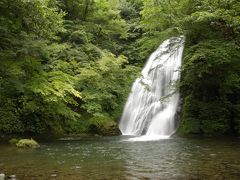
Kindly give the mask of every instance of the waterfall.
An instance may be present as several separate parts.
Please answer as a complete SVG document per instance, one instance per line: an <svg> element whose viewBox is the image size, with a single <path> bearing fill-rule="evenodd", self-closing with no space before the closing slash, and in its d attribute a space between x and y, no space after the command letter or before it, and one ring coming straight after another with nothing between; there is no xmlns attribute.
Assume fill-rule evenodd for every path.
<svg viewBox="0 0 240 180"><path fill-rule="evenodd" d="M131 92L125 105L123 113L119 124L119 128L123 135L141 136L141 139L150 140L169 138L174 133L176 128L175 117L179 101L179 93L176 86L180 78L180 70L184 45L184 36L170 38L163 42L156 51L152 53L141 73L141 77L137 78L133 84Z"/></svg>

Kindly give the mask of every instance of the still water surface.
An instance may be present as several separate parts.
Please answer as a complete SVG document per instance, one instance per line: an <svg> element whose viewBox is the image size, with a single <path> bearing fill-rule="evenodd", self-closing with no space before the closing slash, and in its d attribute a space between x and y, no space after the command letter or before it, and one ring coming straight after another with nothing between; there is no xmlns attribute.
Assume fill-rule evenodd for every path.
<svg viewBox="0 0 240 180"><path fill-rule="evenodd" d="M176 138L145 142L132 142L126 141L126 137L118 137L97 137L61 140L52 142L42 143L40 148L31 150L27 149L20 149L7 145L0 145L0 173L4 173L8 175L15 174L17 178L21 180L37 179L58 179L62 180L93 179L128 179L132 180L139 179L175 179L179 180L192 179L240 180L240 139L222 139L190 138Z"/></svg>

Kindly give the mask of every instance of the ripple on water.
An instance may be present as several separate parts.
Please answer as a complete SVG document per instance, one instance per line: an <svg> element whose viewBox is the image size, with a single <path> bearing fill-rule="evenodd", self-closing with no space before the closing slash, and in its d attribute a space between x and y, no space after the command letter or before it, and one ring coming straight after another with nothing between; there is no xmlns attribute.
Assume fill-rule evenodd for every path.
<svg viewBox="0 0 240 180"><path fill-rule="evenodd" d="M240 176L240 139L236 140L232 139L222 140L210 139L188 139L174 138L148 142L144 141L127 141L122 137L112 137L107 138L85 139L77 140L66 140L43 144L40 149L31 151L23 150L19 150L10 146L0 145L0 173L3 172L8 175L14 174L21 179L48 179L53 174L57 174L56 179L113 179L117 177L120 179L157 179L159 176L162 179L223 179L238 180Z"/></svg>

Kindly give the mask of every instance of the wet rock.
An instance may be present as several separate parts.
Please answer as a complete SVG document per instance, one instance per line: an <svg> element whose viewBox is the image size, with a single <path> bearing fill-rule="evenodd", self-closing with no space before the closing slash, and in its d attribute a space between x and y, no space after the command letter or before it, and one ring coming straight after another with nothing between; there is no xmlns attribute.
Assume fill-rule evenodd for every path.
<svg viewBox="0 0 240 180"><path fill-rule="evenodd" d="M0 180L5 180L5 174L0 174Z"/></svg>
<svg viewBox="0 0 240 180"><path fill-rule="evenodd" d="M16 179L16 175L10 175L9 178L9 180L15 180Z"/></svg>
<svg viewBox="0 0 240 180"><path fill-rule="evenodd" d="M52 174L49 176L53 178L57 177L57 174Z"/></svg>
<svg viewBox="0 0 240 180"><path fill-rule="evenodd" d="M216 156L216 154L210 154L210 156Z"/></svg>

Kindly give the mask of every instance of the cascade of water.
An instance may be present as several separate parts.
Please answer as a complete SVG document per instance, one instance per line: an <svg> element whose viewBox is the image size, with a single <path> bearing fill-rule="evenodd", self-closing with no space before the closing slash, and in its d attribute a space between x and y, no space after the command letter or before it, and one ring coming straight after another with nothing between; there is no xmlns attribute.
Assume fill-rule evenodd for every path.
<svg viewBox="0 0 240 180"><path fill-rule="evenodd" d="M184 45L184 36L170 38L163 42L155 52L151 55L142 71L142 76L136 79L132 87L132 91L129 96L125 106L123 114L119 124L119 127L123 135L144 136L148 140L159 138L169 138L175 131L175 115L177 110L179 99L179 93L174 87L180 78L180 70Z"/></svg>

